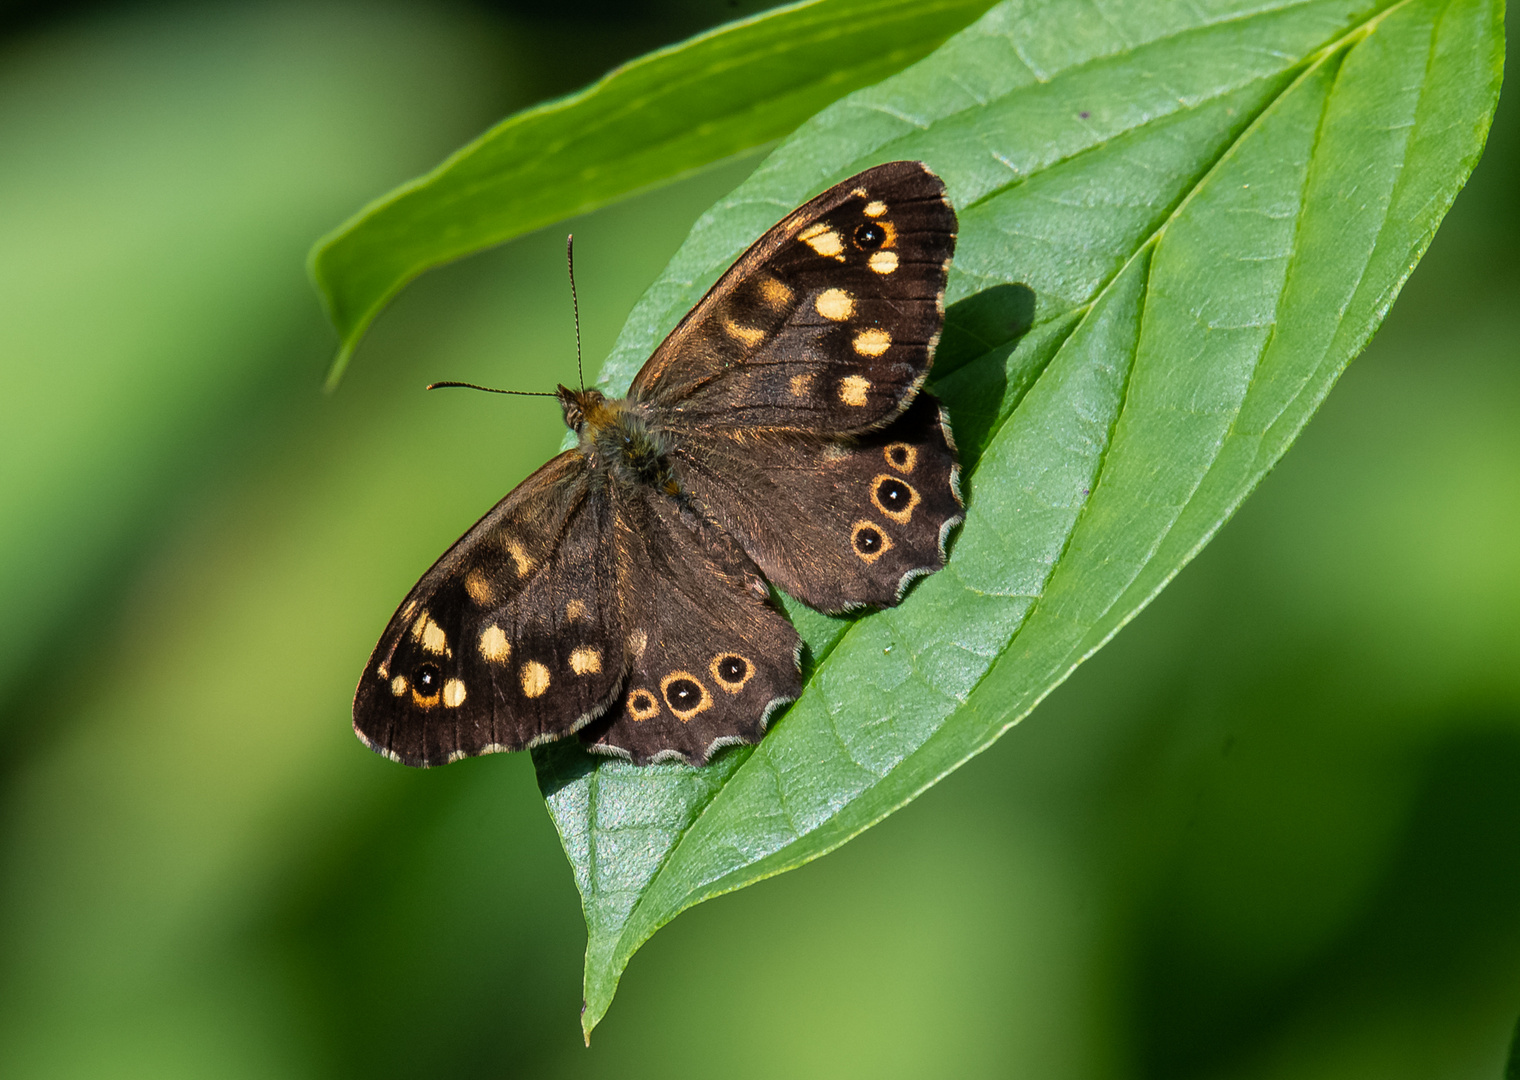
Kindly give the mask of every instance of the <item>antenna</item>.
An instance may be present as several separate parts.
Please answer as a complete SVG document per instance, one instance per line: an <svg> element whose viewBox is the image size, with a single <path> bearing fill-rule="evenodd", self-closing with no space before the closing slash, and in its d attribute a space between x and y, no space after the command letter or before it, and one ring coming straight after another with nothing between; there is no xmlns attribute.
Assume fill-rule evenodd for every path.
<svg viewBox="0 0 1520 1080"><path fill-rule="evenodd" d="M578 375L581 391L585 390L582 362L581 334L579 321L578 306L574 274L573 255L573 234L568 234L567 239L567 263L569 274L576 334Z"/></svg>
<svg viewBox="0 0 1520 1080"><path fill-rule="evenodd" d="M467 382L449 381L441 381L428 384L425 389L430 390L453 387L473 389L480 391L521 396L544 396L557 397L557 393L545 392L529 392L491 388Z"/></svg>
<svg viewBox="0 0 1520 1080"><path fill-rule="evenodd" d="M585 391L578 303L574 274L573 251L573 234L567 236L566 252L572 298L577 349L577 368L581 391ZM479 391L520 396L539 396L558 397L558 393L542 392L532 392L498 389L460 381L439 381L427 385L426 389L431 390L450 387L471 389Z"/></svg>

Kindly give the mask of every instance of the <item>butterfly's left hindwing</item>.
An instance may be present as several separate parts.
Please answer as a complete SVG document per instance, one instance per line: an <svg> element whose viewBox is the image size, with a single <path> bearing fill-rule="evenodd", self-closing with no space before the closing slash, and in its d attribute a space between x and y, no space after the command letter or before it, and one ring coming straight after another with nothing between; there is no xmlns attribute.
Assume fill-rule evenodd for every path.
<svg viewBox="0 0 1520 1080"><path fill-rule="evenodd" d="M582 456L573 450L554 459L516 489L462 538L421 580L391 619L366 669L354 701L354 729L371 748L410 765L435 765L476 754L517 749L568 735L605 710L617 695L627 668L615 570L610 548L610 503L594 487Z"/></svg>

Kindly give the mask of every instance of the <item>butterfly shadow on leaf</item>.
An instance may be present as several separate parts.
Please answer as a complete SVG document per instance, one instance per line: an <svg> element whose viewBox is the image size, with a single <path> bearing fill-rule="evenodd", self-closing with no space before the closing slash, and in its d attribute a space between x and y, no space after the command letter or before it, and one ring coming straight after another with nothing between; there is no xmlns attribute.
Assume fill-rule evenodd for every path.
<svg viewBox="0 0 1520 1080"><path fill-rule="evenodd" d="M960 456L962 495L969 500L974 466L991 435L1023 395L1043 367L1039 357L1015 360L1015 351L1034 325L1035 293L1026 283L1004 283L979 291L949 306L929 385L947 411Z"/></svg>

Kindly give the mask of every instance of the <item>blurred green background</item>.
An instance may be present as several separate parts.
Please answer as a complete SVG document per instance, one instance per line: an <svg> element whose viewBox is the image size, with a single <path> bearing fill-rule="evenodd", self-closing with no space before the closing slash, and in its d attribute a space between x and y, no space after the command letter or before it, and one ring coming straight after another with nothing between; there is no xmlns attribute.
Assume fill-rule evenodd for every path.
<svg viewBox="0 0 1520 1080"><path fill-rule="evenodd" d="M594 365L697 214L755 164L741 161L427 276L382 317L335 398L318 391L334 341L302 270L307 245L365 201L426 167L508 110L583 83L618 61L761 5L718 2L324 3L0 5L0 820L0 1075L21 1077L1002 1076L1050 1078L1499 1077L1520 997L1520 109L1502 100L1486 156L1378 337L1258 495L1157 602L1021 726L940 787L825 861L687 913L636 956L590 1051L577 1031L582 930L577 898L525 756L508 754L415 773L368 754L348 730L351 686L393 606L433 557L560 442L553 404L420 390L432 378L546 389L575 371L562 233L574 228L587 354Z"/></svg>

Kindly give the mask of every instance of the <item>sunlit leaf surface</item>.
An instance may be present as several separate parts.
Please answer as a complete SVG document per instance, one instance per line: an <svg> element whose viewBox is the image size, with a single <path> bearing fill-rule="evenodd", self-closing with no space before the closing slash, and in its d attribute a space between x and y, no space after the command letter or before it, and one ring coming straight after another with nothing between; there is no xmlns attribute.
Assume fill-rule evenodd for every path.
<svg viewBox="0 0 1520 1080"><path fill-rule="evenodd" d="M876 82L922 57L989 7L991 0L809 0L719 28L622 66L582 92L511 116L457 152L433 171L372 204L316 245L310 268L342 340L328 383L336 383L364 331L392 296L425 270L781 137L818 110L853 89Z"/></svg>
<svg viewBox="0 0 1520 1080"><path fill-rule="evenodd" d="M1374 331L1478 158L1497 95L1502 61L1502 6L1495 0L1314 1L1236 6L1163 2L1095 5L1008 1L917 66L831 106L776 151L751 179L707 214L632 316L602 376L620 390L666 331L743 248L792 206L864 166L893 158L922 158L946 180L963 228L949 295L955 346L934 387L949 406L969 469L967 517L946 570L920 583L902 606L846 624L794 609L812 652L807 688L759 747L731 750L705 770L596 761L569 745L536 750L541 784L576 874L589 930L583 1024L588 1033L606 1011L628 958L655 930L688 906L815 859L892 812L996 739L1142 608L1208 540L1292 442L1337 377Z"/></svg>

